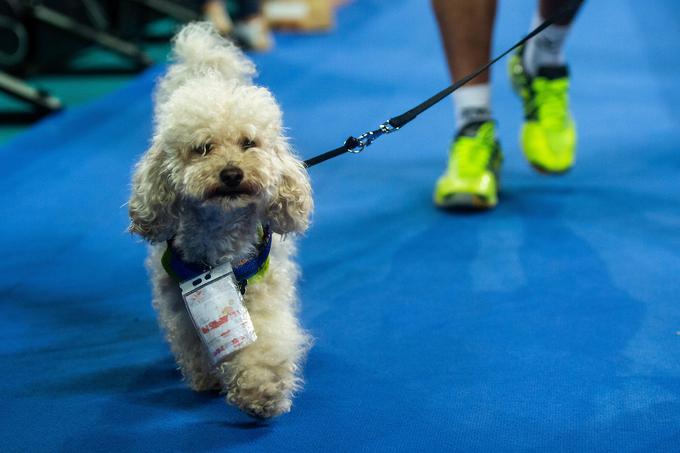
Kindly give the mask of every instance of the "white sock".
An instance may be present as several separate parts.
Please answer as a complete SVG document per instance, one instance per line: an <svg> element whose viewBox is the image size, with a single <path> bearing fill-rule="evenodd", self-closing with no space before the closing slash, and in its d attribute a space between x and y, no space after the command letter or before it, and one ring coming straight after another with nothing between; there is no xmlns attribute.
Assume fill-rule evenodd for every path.
<svg viewBox="0 0 680 453"><path fill-rule="evenodd" d="M538 73L538 68L544 66L559 66L564 64L565 60L563 49L563 45L570 29L570 25L557 25L553 24L544 30L526 44L523 61L526 69L530 76L534 76ZM534 15L532 22L532 30L540 25L545 19L541 17L540 13L537 11Z"/></svg>
<svg viewBox="0 0 680 453"><path fill-rule="evenodd" d="M486 83L484 84L469 85L461 88L454 92L453 97L456 126L459 131L466 125L472 122L479 121L485 121L491 119L491 91L490 84Z"/></svg>

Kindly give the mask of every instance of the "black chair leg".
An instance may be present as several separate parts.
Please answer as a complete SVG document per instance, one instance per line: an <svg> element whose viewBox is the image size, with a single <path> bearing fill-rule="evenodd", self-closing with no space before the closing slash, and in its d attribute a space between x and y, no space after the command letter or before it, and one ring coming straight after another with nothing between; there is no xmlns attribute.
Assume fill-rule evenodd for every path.
<svg viewBox="0 0 680 453"><path fill-rule="evenodd" d="M8 74L4 72L0 71L0 91L16 99L31 105L34 109L29 112L0 112L0 120L4 123L18 123L31 122L48 114L62 110L63 106L59 99L42 90L37 89L29 85L22 80Z"/></svg>
<svg viewBox="0 0 680 453"><path fill-rule="evenodd" d="M144 68L153 64L151 58L140 48L134 44L119 38L107 32L101 31L81 23L66 15L45 6L38 4L31 7L30 13L36 20L68 33L72 34L118 54L131 59L140 67Z"/></svg>
<svg viewBox="0 0 680 453"><path fill-rule="evenodd" d="M175 19L181 22L188 22L200 20L201 16L196 11L168 0L129 0L135 3L157 12Z"/></svg>

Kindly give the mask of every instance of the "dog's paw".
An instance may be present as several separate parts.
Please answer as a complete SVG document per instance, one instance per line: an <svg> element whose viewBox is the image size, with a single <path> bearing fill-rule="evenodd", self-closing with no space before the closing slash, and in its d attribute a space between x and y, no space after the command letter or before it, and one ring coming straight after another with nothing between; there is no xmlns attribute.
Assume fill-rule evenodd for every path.
<svg viewBox="0 0 680 453"><path fill-rule="evenodd" d="M291 397L295 382L294 377L287 377L283 378L266 367L254 370L245 370L236 377L228 387L227 392L227 401L253 417L262 418L271 418L289 412L292 404Z"/></svg>
<svg viewBox="0 0 680 453"><path fill-rule="evenodd" d="M201 392L214 391L219 390L221 386L218 378L212 375L208 374L204 374L200 375L193 375L191 379L187 379L187 383L192 390L196 392Z"/></svg>
<svg viewBox="0 0 680 453"><path fill-rule="evenodd" d="M289 398L277 399L269 399L255 398L253 401L252 396L244 396L232 391L227 397L227 401L231 404L235 405L241 410L252 417L264 419L272 418L290 412L292 403Z"/></svg>

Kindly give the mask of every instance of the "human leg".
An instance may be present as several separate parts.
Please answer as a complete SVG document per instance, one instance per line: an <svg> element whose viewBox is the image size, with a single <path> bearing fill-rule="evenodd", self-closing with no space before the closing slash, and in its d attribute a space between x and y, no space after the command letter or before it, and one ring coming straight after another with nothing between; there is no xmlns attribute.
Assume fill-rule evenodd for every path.
<svg viewBox="0 0 680 453"><path fill-rule="evenodd" d="M446 208L490 208L497 204L498 174L502 160L502 153L495 135L495 125L491 118L490 75L486 72L455 92L453 99L458 133L450 149L447 171L437 182L434 195L434 204ZM497 0L482 0L471 2L467 0L432 0L452 80L463 77L488 62L490 55Z"/></svg>
<svg viewBox="0 0 680 453"><path fill-rule="evenodd" d="M525 119L521 134L521 145L525 155L534 168L544 173L559 174L568 171L573 165L575 158L576 136L576 127L569 109L569 71L565 61L563 46L577 10L573 10L559 18L556 23L547 28L518 51L510 60L510 74L513 85L523 102ZM561 0L540 0L533 21L532 28L536 27L548 17L552 17L572 2Z"/></svg>

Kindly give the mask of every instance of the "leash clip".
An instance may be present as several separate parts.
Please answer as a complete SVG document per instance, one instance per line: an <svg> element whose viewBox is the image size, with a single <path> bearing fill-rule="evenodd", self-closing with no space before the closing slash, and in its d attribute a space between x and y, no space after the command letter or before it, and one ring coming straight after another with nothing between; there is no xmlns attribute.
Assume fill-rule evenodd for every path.
<svg viewBox="0 0 680 453"><path fill-rule="evenodd" d="M357 154L361 152L367 147L371 145L372 143L383 135L397 131L399 128L392 125L387 121L379 125L380 126L375 130L366 132L358 137L357 138L353 137L348 138L345 144L348 153Z"/></svg>

